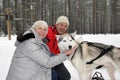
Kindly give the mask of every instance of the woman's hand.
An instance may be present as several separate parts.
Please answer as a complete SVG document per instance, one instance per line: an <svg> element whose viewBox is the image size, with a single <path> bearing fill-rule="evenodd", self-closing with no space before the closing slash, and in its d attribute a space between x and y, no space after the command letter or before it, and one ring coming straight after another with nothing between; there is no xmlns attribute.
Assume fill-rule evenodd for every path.
<svg viewBox="0 0 120 80"><path fill-rule="evenodd" d="M72 49L64 51L65 54L68 55L72 54L76 49L77 47L76 46L72 48Z"/></svg>

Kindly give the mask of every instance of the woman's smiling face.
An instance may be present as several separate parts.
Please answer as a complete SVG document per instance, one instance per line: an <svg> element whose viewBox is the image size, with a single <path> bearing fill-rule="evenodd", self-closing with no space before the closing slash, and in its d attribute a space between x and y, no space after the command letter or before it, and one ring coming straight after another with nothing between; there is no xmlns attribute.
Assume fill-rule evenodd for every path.
<svg viewBox="0 0 120 80"><path fill-rule="evenodd" d="M45 38L48 32L48 31L47 27L41 26L43 25L38 25L35 30L39 35L41 39Z"/></svg>

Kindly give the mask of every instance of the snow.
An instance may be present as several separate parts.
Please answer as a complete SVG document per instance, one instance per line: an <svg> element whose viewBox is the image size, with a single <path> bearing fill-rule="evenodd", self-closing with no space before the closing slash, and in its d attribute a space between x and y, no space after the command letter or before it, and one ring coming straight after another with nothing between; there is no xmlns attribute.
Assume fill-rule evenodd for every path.
<svg viewBox="0 0 120 80"><path fill-rule="evenodd" d="M16 39L16 37L17 36L13 35L11 36L11 40L8 40L8 37L0 37L0 80L5 80L6 77L8 72L9 68L13 53L14 53L15 48L14 43ZM120 34L114 34L116 35L112 34L105 34L107 35L101 34L95 35L87 34L83 34L85 35L80 35L84 40L85 41L98 42L110 45L113 45L117 47L120 47Z"/></svg>
<svg viewBox="0 0 120 80"><path fill-rule="evenodd" d="M120 34L115 34L117 35L111 34L105 34L107 35L101 34L94 35L88 34L84 34L86 35L81 35L81 37L82 37L84 41L96 42L103 43L108 45L112 45L118 47L120 47Z"/></svg>
<svg viewBox="0 0 120 80"><path fill-rule="evenodd" d="M12 36L12 40L8 40L8 38L6 37L0 37L0 80L5 80L5 78L7 74L11 60L13 54L15 49L14 43L15 41L15 36Z"/></svg>

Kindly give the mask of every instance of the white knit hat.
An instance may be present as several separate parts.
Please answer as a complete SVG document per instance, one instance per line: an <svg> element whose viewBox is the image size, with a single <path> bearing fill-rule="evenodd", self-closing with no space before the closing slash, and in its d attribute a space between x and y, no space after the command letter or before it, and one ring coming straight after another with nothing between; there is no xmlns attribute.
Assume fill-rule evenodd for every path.
<svg viewBox="0 0 120 80"><path fill-rule="evenodd" d="M32 26L33 29L37 29L36 28L40 26L38 25L40 25L48 29L48 25L47 22L46 22L42 20L39 20L35 22Z"/></svg>
<svg viewBox="0 0 120 80"><path fill-rule="evenodd" d="M62 16L58 17L58 18L56 22L56 24L61 23L62 23L62 22L67 24L69 27L69 21L67 17L65 16Z"/></svg>

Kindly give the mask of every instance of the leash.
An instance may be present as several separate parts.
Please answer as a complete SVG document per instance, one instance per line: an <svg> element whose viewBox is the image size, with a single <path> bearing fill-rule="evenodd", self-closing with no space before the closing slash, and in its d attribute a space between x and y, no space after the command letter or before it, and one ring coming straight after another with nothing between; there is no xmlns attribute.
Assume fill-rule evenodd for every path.
<svg viewBox="0 0 120 80"><path fill-rule="evenodd" d="M71 61L75 55L76 52L78 48L74 51L72 58L71 56ZM75 40L73 36L70 34L70 37L74 40Z"/></svg>
<svg viewBox="0 0 120 80"><path fill-rule="evenodd" d="M72 55L71 60L74 58L75 54L78 49L81 49L80 52L81 50L81 54L82 52L82 48L80 44L79 44L78 48L74 51L73 56ZM80 55L83 56L82 54Z"/></svg>
<svg viewBox="0 0 120 80"><path fill-rule="evenodd" d="M73 54L72 58L71 56L71 61L75 55L75 54L78 48L79 49L81 49L80 52L81 50L81 54L82 52L82 46L81 48L81 44L80 42L79 46L75 51ZM70 37L74 40L75 40L73 36L70 34ZM83 55L82 54L81 55L82 57Z"/></svg>
<svg viewBox="0 0 120 80"><path fill-rule="evenodd" d="M71 61L75 55L76 52L78 48L74 51L72 58L71 56Z"/></svg>
<svg viewBox="0 0 120 80"><path fill-rule="evenodd" d="M91 64L96 60L106 54L114 48L115 47L112 46L108 47L108 48L103 50L97 57L92 60L88 62L85 63L87 64Z"/></svg>

